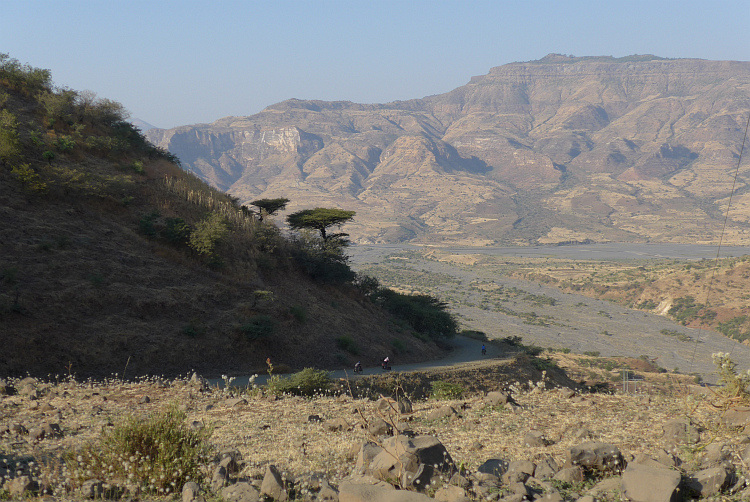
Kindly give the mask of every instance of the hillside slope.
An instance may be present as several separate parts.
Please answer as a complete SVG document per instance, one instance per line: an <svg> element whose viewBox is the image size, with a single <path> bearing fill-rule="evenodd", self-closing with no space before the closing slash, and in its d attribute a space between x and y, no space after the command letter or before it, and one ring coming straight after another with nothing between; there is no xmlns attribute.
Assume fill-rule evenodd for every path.
<svg viewBox="0 0 750 502"><path fill-rule="evenodd" d="M51 375L105 376L112 373L177 375L195 369L209 376L265 371L268 357L276 367L350 367L358 359L373 365L386 354L402 362L433 358L442 351L427 337L416 338L409 327L397 323L349 282L313 281L294 257L310 251L283 236L271 222L260 222L233 200L180 169L171 155L152 146L125 120L121 105L86 93L53 89L48 72L19 64L5 55L0 55L0 348L0 375Z"/></svg>
<svg viewBox="0 0 750 502"><path fill-rule="evenodd" d="M571 58L552 54L539 61L502 65L450 92L421 99L383 104L287 100L250 117L227 117L213 123L147 131L147 138L181 158L186 167L213 185L245 201L260 197L288 197L301 203L344 205L359 212L349 229L360 243L407 241L470 245L624 241L717 242L750 107L750 62L663 59L653 56ZM740 171L725 243L740 243L750 230L746 163Z"/></svg>

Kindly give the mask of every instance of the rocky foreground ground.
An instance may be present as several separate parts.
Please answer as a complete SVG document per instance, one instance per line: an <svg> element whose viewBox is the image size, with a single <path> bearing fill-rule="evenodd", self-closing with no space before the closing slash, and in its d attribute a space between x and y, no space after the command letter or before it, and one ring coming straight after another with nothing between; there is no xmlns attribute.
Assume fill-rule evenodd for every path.
<svg viewBox="0 0 750 502"><path fill-rule="evenodd" d="M633 394L586 393L554 384L543 375L536 381L519 382L454 400L408 398L398 393L384 397L340 381L336 392L312 397L274 396L261 389L210 388L201 377L166 380L149 378L127 383L116 379L101 382L6 380L0 389L0 499L40 498L46 501L116 498L128 500L180 497L185 501L318 500L358 501L481 500L608 501L621 500L644 501L707 499L750 500L750 484L746 478L750 457L750 437L744 426L750 419L750 408L721 409L715 393L704 394L677 384L671 391ZM123 479L73 478L66 465L88 446L93 446L127 417L145 417L162 412L170 406L181 408L191 429L211 432L212 462L205 464L204 476L156 494Z"/></svg>

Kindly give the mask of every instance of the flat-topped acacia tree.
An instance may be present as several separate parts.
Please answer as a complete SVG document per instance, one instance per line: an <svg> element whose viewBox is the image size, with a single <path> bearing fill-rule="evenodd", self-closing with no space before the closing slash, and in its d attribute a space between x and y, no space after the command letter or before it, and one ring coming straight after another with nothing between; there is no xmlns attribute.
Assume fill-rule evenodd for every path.
<svg viewBox="0 0 750 502"><path fill-rule="evenodd" d="M249 204L258 208L257 213L259 221L263 221L264 216L272 216L277 212L285 208L290 199L286 198L275 198L273 199L266 198L255 200L250 202Z"/></svg>
<svg viewBox="0 0 750 502"><path fill-rule="evenodd" d="M290 227L295 230L308 229L318 230L324 242L337 238L344 237L348 235L344 233L328 234L327 229L333 226L339 226L353 219L356 213L355 211L344 210L335 208L316 208L298 211L287 216L287 221Z"/></svg>

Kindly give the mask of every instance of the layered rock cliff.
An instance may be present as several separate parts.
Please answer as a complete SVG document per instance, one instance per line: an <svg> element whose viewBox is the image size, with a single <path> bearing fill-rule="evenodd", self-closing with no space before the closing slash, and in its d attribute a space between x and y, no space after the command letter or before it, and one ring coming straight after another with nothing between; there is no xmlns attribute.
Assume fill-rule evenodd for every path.
<svg viewBox="0 0 750 502"><path fill-rule="evenodd" d="M721 230L750 108L750 62L663 59L651 56L573 58L551 54L538 61L503 65L446 94L407 101L370 105L342 102L287 100L250 117L228 117L212 123L146 132L151 141L177 155L188 170L246 202L261 197L289 197L291 209L330 205L358 211L348 231L357 242L412 241L472 245L549 243L579 241L636 241L715 242ZM743 162L736 185L725 243L745 244L750 235L750 194L747 189L747 167Z"/></svg>

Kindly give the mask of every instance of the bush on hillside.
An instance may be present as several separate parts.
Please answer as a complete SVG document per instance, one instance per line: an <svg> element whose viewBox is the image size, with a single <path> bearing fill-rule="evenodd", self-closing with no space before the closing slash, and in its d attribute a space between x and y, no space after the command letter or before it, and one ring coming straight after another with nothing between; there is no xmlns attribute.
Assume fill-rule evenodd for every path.
<svg viewBox="0 0 750 502"><path fill-rule="evenodd" d="M750 399L750 393L748 389L750 386L750 370L744 373L737 373L736 367L736 363L732 361L728 353L719 352L712 354L712 359L717 368L719 375L719 385L722 385L720 392L723 396L729 399L737 399L746 401Z"/></svg>
<svg viewBox="0 0 750 502"><path fill-rule="evenodd" d="M22 64L16 59L12 58L6 53L0 53L0 81L9 87L20 92L30 94L51 88L51 74L49 70L44 69L34 68L26 64Z"/></svg>
<svg viewBox="0 0 750 502"><path fill-rule="evenodd" d="M264 338L270 337L274 333L275 327L274 321L270 316L263 314L252 317L240 326L240 331L248 342L252 342Z"/></svg>
<svg viewBox="0 0 750 502"><path fill-rule="evenodd" d="M188 480L197 481L202 480L204 469L212 459L212 448L209 442L211 428L194 429L185 423L186 414L178 410L175 404L163 412L154 414L145 419L132 417L117 425L96 443L67 459L67 467L76 486L80 486L86 480L95 478L107 483L121 483L125 480L138 485L146 492L158 494L176 493Z"/></svg>
<svg viewBox="0 0 750 502"><path fill-rule="evenodd" d="M18 131L18 122L16 116L4 109L0 111L0 161L9 162L15 159L20 155L21 147Z"/></svg>
<svg viewBox="0 0 750 502"><path fill-rule="evenodd" d="M269 391L275 394L289 394L306 396L311 397L317 394L324 393L329 390L332 383L331 379L330 372L323 370L317 370L313 368L306 368L301 371L293 374L286 378L278 377L270 377L268 384Z"/></svg>
<svg viewBox="0 0 750 502"><path fill-rule="evenodd" d="M312 279L322 283L337 284L352 282L356 275L351 269L348 263L348 258L344 251L344 247L340 241L336 239L325 240L309 231L302 231L292 240L292 255L297 263Z"/></svg>
<svg viewBox="0 0 750 502"><path fill-rule="evenodd" d="M465 389L461 385L441 380L431 382L431 390L430 395L433 399L442 400L448 400L459 399L464 395Z"/></svg>
<svg viewBox="0 0 750 502"><path fill-rule="evenodd" d="M223 217L217 213L210 213L206 218L196 224L195 228L189 238L189 244L191 248L201 255L213 256L217 245L229 232L227 225Z"/></svg>
<svg viewBox="0 0 750 502"><path fill-rule="evenodd" d="M390 313L406 322L412 329L433 339L442 339L454 336L458 329L458 323L452 314L447 311L447 304L429 295L407 295L383 288L371 296L376 303L380 304Z"/></svg>

